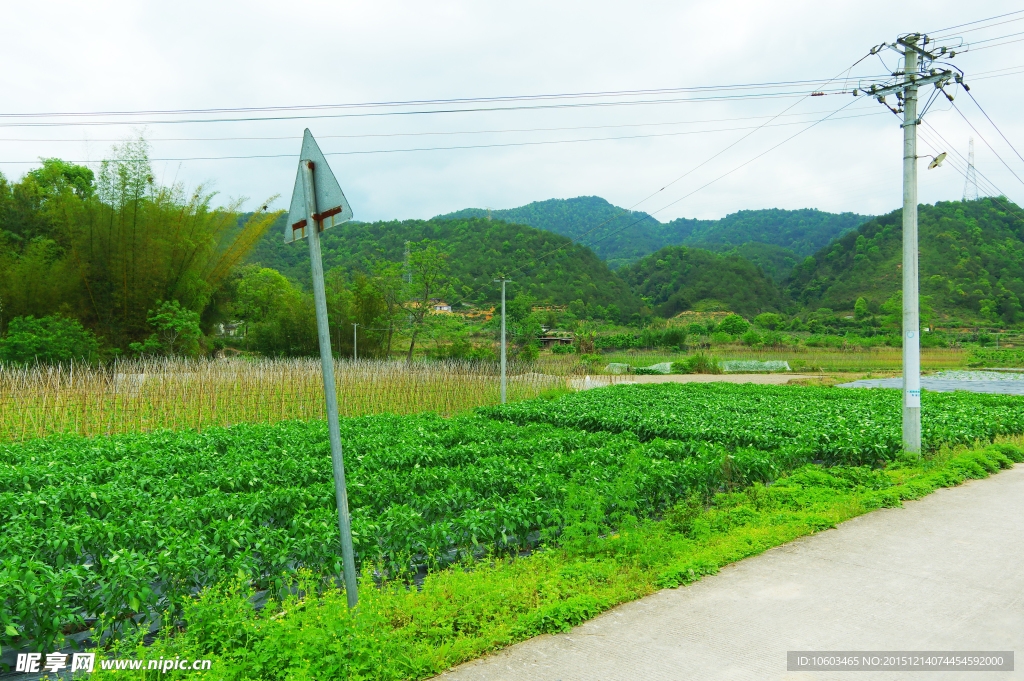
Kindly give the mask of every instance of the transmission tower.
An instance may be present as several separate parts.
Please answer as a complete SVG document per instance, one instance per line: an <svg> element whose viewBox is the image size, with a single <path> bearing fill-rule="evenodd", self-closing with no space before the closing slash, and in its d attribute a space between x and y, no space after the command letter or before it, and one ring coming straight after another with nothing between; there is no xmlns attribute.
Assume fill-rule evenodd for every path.
<svg viewBox="0 0 1024 681"><path fill-rule="evenodd" d="M404 271L403 278L406 284L411 284L410 253L410 241L405 241L404 262Z"/></svg>
<svg viewBox="0 0 1024 681"><path fill-rule="evenodd" d="M976 177L974 141L972 136L969 143L968 165L962 201L972 201L978 199L978 189Z"/></svg>

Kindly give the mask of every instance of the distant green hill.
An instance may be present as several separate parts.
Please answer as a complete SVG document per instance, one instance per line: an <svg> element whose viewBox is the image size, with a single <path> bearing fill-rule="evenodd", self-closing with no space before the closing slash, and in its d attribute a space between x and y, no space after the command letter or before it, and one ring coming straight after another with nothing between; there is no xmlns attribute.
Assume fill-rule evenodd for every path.
<svg viewBox="0 0 1024 681"><path fill-rule="evenodd" d="M871 217L850 213L834 214L812 209L789 210L773 209L739 211L718 220L677 219L664 224L644 212L628 212L597 196L535 202L522 207L490 211L492 218L531 226L574 238L588 246L614 270L670 245L708 245L717 250L754 242L793 252L798 260L822 248L835 238L867 221ZM780 276L788 270L783 261L789 255L758 248L747 249ZM486 217L489 211L481 209L467 209L438 217Z"/></svg>
<svg viewBox="0 0 1024 681"><path fill-rule="evenodd" d="M1011 324L1024 320L1021 303L1024 298L1024 219L1024 211L1005 199L985 199L969 202L944 202L919 207L919 268L920 292L940 318L958 318ZM902 209L872 220L809 257L795 269L785 283L787 294L810 309L825 307L837 310L853 310L856 299L863 295L874 309L902 289Z"/></svg>
<svg viewBox="0 0 1024 681"><path fill-rule="evenodd" d="M714 253L703 249L676 246L665 248L617 271L637 297L647 302L659 316L668 318L688 309L724 309L752 318L762 312L779 310L783 303L782 296L773 282L754 264L738 255Z"/></svg>
<svg viewBox="0 0 1024 681"><path fill-rule="evenodd" d="M495 302L499 294L492 281L498 271L508 272L524 266L524 273L515 276L511 291L526 291L540 300L550 300L556 304L567 304L575 300L600 306L616 305L623 314L639 310L639 304L626 285L590 249L574 247L538 262L533 260L570 243L568 238L527 226L476 218L448 219L414 220L369 223L349 222L322 233L321 248L325 271L335 267L362 270L371 259L380 257L397 262L403 259L405 242L429 239L443 243L450 256L452 274L473 291L471 302ZM283 244L283 218L267 232L247 261L273 268L308 287L311 280L306 243Z"/></svg>
<svg viewBox="0 0 1024 681"><path fill-rule="evenodd" d="M789 276L794 268L801 260L800 256L792 250L779 246L753 241L736 246L729 244L693 244L692 247L705 249L710 251L739 256L758 266L777 284L781 282Z"/></svg>

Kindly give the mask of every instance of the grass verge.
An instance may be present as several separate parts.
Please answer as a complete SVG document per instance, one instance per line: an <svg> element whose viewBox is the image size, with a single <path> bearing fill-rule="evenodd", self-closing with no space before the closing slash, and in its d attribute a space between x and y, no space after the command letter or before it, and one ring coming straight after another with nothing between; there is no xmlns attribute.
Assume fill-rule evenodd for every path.
<svg viewBox="0 0 1024 681"><path fill-rule="evenodd" d="M145 646L128 636L100 657L213 659L209 671L143 671L145 678L171 679L194 675L209 679L420 679L537 634L562 632L614 606L669 588L691 583L726 565L881 507L894 507L969 479L980 479L1024 460L1020 437L1011 441L968 450L943 450L928 460L899 462L884 469L805 466L768 487L759 485L707 499L691 498L670 509L662 520L643 522L628 519L614 531L589 518L585 507L562 535L559 545L522 558L483 560L428 575L420 590L399 582L361 589L358 614L349 613L344 594L327 587L316 575L308 575L298 592L256 610L251 587L242 582L210 588L185 607L183 627L167 627L153 645ZM102 680L120 672L99 670L89 678ZM372 566L365 568L362 583L372 584Z"/></svg>

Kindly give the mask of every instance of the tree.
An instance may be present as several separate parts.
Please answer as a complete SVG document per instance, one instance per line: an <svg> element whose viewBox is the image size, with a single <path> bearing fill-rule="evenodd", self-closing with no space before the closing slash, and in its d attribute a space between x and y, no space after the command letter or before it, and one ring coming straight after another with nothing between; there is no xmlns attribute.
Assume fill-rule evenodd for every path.
<svg viewBox="0 0 1024 681"><path fill-rule="evenodd" d="M137 354L148 355L183 356L195 355L199 352L202 335L199 325L199 314L180 305L179 301L162 301L156 311L150 310L146 321L156 330L145 342L130 343L129 349Z"/></svg>
<svg viewBox="0 0 1024 681"><path fill-rule="evenodd" d="M412 330L407 358L408 363L412 361L416 339L433 310L432 299L445 292L448 279L448 254L440 250L437 243L428 239L410 245L408 266L411 280L406 290L410 294L404 309L408 314Z"/></svg>
<svg viewBox="0 0 1024 681"><path fill-rule="evenodd" d="M57 158L44 159L42 168L34 169L27 173L27 177L32 179L46 195L52 196L58 195L65 191L70 191L80 198L89 198L95 193L94 172L87 167L73 164Z"/></svg>
<svg viewBox="0 0 1024 681"><path fill-rule="evenodd" d="M391 262L378 257L371 265L370 272L369 284L376 292L382 303L382 309L379 315L373 322L380 328L386 328L386 345L385 356L390 358L395 327L405 313L404 285L402 267L399 263Z"/></svg>
<svg viewBox="0 0 1024 681"><path fill-rule="evenodd" d="M98 357L99 344L96 336L82 326L78 321L54 315L37 319L31 316L14 318L10 322L6 336L0 339L0 362L9 362L19 364L30 364L36 362L51 364L65 363L77 360L84 361L95 361Z"/></svg>
<svg viewBox="0 0 1024 681"><path fill-rule="evenodd" d="M862 296L857 298L854 308L854 316L856 320L863 320L870 316L870 313L867 301L865 297Z"/></svg>
<svg viewBox="0 0 1024 681"><path fill-rule="evenodd" d="M735 314L730 314L721 321L717 326L717 330L723 332L736 336L740 335L746 332L750 326L748 322L740 316Z"/></svg>
<svg viewBox="0 0 1024 681"><path fill-rule="evenodd" d="M217 209L213 204L214 194L201 187L188 194L181 185L161 186L154 181L143 139L115 147L112 160L104 162L94 184L91 170L51 158L13 185L0 178L0 289L7 317L61 315L75 318L116 347L127 348L131 342L143 342L153 332L147 315L163 301L177 300L182 308L202 314L232 272L279 214L259 212L240 220L241 200Z"/></svg>
<svg viewBox="0 0 1024 681"><path fill-rule="evenodd" d="M774 331L780 327L784 321L783 317L774 313L763 313L754 318L754 323L759 326L770 331Z"/></svg>

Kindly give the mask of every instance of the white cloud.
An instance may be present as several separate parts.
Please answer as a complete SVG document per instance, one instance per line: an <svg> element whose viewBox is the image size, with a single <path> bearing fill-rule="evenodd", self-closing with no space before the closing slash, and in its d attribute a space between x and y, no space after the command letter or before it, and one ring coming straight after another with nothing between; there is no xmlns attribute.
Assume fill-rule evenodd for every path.
<svg viewBox="0 0 1024 681"><path fill-rule="evenodd" d="M170 3L106 2L22 3L6 8L1 34L3 113L247 107L453 98L733 84L825 78L841 72L874 45L910 30L929 30L1017 10L1015 3L997 1L971 6L949 0L899 5L878 0L831 2L457 2L191 2ZM746 133L734 131L585 143L335 156L329 158L360 219L422 218L470 206L509 207L547 198L596 195L629 207ZM787 98L750 101L525 111L146 126L154 158L297 154L302 129L309 125L326 152L396 149L607 137L685 130L686 126L635 127L466 135L342 138L330 136L624 125L775 115L794 101ZM901 135L896 118L876 104L877 115L822 124L747 166L657 214L659 218L715 217L744 208L802 207L882 213L900 205ZM281 196L282 207L293 184L295 157L239 160L154 162L158 178L195 184L211 180L224 196ZM54 128L8 127L0 131L0 170L15 178L31 167L7 162L53 156L94 161L108 152L110 140L131 134L132 126L74 126ZM744 162L799 129L791 126L763 130L639 207L653 212ZM977 81L972 91L1018 148L1024 150L1024 128L1018 122L1020 75ZM970 74L1024 63L1024 42L960 56L955 61ZM921 201L959 198L964 179L950 166L922 173ZM1024 198L1024 188L978 139L978 168L1013 198ZM957 113L936 107L927 120L964 154L970 132ZM1024 165L986 124L979 130L1022 178ZM846 96L808 99L793 111L822 111L847 103ZM985 121L966 96L956 101L976 126ZM1022 22L970 34L974 39L1012 33ZM293 137L281 140L172 141L212 137ZM861 73L879 73L882 65L874 57L861 64Z"/></svg>

